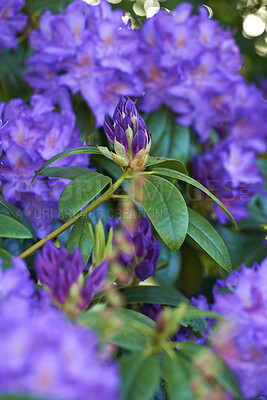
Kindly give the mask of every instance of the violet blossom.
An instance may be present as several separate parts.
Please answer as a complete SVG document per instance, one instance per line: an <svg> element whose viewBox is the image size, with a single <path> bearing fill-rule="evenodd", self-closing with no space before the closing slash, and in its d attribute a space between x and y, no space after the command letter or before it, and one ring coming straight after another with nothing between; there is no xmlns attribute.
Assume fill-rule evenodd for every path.
<svg viewBox="0 0 267 400"><path fill-rule="evenodd" d="M0 33L0 51L5 49L10 48L16 49L18 45L16 37L17 33L22 32L25 27L26 27L28 19L27 15L23 14L20 12L24 5L24 0L3 0L0 5L0 24L1 28Z"/></svg>

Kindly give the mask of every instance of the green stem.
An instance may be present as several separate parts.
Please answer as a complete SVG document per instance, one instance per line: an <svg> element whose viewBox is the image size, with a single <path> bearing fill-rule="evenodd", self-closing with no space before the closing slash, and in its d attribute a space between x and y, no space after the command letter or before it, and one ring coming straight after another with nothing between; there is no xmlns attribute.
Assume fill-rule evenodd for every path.
<svg viewBox="0 0 267 400"><path fill-rule="evenodd" d="M125 171L117 181L113 184L110 187L105 193L89 205L84 209L57 229L36 243L28 249L21 253L19 257L24 259L34 252L42 247L46 242L55 238L70 227L81 217L85 216L105 201L109 199L113 194L121 185L128 177L129 172Z"/></svg>

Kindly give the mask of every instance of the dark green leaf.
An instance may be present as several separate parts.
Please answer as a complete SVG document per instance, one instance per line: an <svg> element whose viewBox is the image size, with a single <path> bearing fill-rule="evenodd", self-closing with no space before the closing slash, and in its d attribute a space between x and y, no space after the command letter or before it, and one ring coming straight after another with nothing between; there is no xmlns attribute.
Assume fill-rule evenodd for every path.
<svg viewBox="0 0 267 400"><path fill-rule="evenodd" d="M91 173L84 174L74 179L63 191L60 197L58 205L59 213L61 217L64 221L68 219L74 215L89 203L95 196L99 194L104 187L110 182L111 182L111 178L95 172L89 172Z"/></svg>
<svg viewBox="0 0 267 400"><path fill-rule="evenodd" d="M161 257L159 261L157 268L155 272L155 276L160 286L164 288L168 288L174 285L179 275L181 267L181 254L180 249L176 252L171 251L168 247L162 244L161 249Z"/></svg>
<svg viewBox="0 0 267 400"><path fill-rule="evenodd" d="M139 200L154 227L163 240L171 250L175 251L179 249L185 238L188 226L188 213L186 204L183 197L177 188L165 179L154 176L146 176L144 179L144 183L142 187L142 199Z"/></svg>
<svg viewBox="0 0 267 400"><path fill-rule="evenodd" d="M72 180L86 173L94 172L90 170L90 169L82 167L76 166L72 166L68 167L49 167L44 170L43 169L42 175L49 177L58 177Z"/></svg>
<svg viewBox="0 0 267 400"><path fill-rule="evenodd" d="M145 352L141 353L136 353L122 357L120 360L120 367L122 379L122 400L151 400L158 386L159 381L160 377L160 373L159 362L157 356L149 355Z"/></svg>
<svg viewBox="0 0 267 400"><path fill-rule="evenodd" d="M225 244L219 234L207 220L195 211L188 209L189 214L188 235L192 237L217 263L228 272L230 273L232 269L231 261L229 253Z"/></svg>
<svg viewBox="0 0 267 400"><path fill-rule="evenodd" d="M49 160L40 168L36 171L35 170L35 175L33 179L32 180L31 185L32 185L37 176L41 174L47 167L58 160L72 155L83 154L101 154L97 147L91 146L87 146L85 147L80 147L64 151L60 153L53 157Z"/></svg>
<svg viewBox="0 0 267 400"><path fill-rule="evenodd" d="M190 177L177 171L174 171L170 169L160 168L156 168L152 171L156 174L178 179L190 184L201 190L214 200L231 220L235 226L236 227L237 227L236 223L232 215L231 214L219 199L216 198L210 191L197 181Z"/></svg>
<svg viewBox="0 0 267 400"><path fill-rule="evenodd" d="M162 288L158 286L150 286L142 285L140 286L130 287L122 289L121 292L125 297L127 304L142 303L147 303L154 304L154 303L172 306L176 306L183 302L189 302L181 293L176 290L172 288L167 290Z"/></svg>
<svg viewBox="0 0 267 400"><path fill-rule="evenodd" d="M154 157L150 156L148 162L145 167L149 169L149 170L153 170L155 167L172 169L180 172L184 174L188 175L188 172L185 166L181 161L174 159L170 159L162 157Z"/></svg>
<svg viewBox="0 0 267 400"><path fill-rule="evenodd" d="M86 217L80 217L74 224L70 234L69 240L67 244L67 250L71 253L73 253L75 247L78 247L81 252L83 256L84 264L88 264L87 263L89 259L92 248L92 240L91 238L89 226L90 226L90 221L88 216L84 216Z"/></svg>
<svg viewBox="0 0 267 400"><path fill-rule="evenodd" d="M183 364L177 356L174 351L172 357L167 353L164 359L164 374L166 382L165 386L169 400L192 400L194 397L190 389L190 381L186 371L183 366Z"/></svg>
<svg viewBox="0 0 267 400"><path fill-rule="evenodd" d="M4 270L13 266L12 265L11 258L14 256L5 250L1 248L0 249L0 259L2 259L2 267Z"/></svg>
<svg viewBox="0 0 267 400"><path fill-rule="evenodd" d="M4 208L7 212L6 215L8 215L8 214L19 222L23 224L27 229L29 229L32 234L34 239L37 240L37 238L34 229L31 224L27 217L23 214L21 210L15 206L5 201L1 195L0 198L0 203Z"/></svg>
<svg viewBox="0 0 267 400"><path fill-rule="evenodd" d="M16 220L9 216L1 214L0 217L0 228L1 226L0 233L0 237L11 238L22 238L20 239L32 238L32 234L29 229L26 228L26 227Z"/></svg>

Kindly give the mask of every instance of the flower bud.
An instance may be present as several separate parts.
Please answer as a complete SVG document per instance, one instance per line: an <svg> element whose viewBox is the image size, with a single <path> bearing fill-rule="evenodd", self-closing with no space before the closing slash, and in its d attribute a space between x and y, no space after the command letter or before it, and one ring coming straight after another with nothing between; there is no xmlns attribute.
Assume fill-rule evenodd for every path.
<svg viewBox="0 0 267 400"><path fill-rule="evenodd" d="M101 153L108 158L112 160L122 167L129 167L133 170L138 171L143 169L148 161L151 144L151 136L148 132L144 121L138 113L134 103L130 98L121 97L121 98L114 112L112 122L106 115L104 123L104 131L109 141L113 144L115 152L107 150L109 149L102 146L98 146Z"/></svg>

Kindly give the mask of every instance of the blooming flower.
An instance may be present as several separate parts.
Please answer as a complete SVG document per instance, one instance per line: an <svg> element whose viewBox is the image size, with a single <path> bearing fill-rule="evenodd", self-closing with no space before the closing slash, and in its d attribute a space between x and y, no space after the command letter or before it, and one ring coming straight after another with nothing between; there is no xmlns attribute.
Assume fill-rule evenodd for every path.
<svg viewBox="0 0 267 400"><path fill-rule="evenodd" d="M71 2L66 9L65 13L53 15L48 11L43 14L40 21L40 29L31 33L30 37L31 45L36 53L29 60L29 70L26 76L27 80L38 92L43 91L51 97L55 97L59 88L68 88L74 93L80 92L88 104L96 118L96 126L98 127L102 125L105 114L111 114L121 95L127 95L140 96L143 91L142 81L135 73L140 62L138 55L139 36L137 31L132 30L129 25L124 23L122 19L124 13L120 10L112 11L111 6L105 1L101 1L101 5L92 7L81 0Z"/></svg>
<svg viewBox="0 0 267 400"><path fill-rule="evenodd" d="M75 118L70 100L62 91L60 97L61 112L57 113L53 112L55 107L50 99L40 95L33 95L29 107L20 99L12 99L4 108L4 104L0 107L0 111L3 116L3 121L9 120L8 124L0 130L0 137L5 155L1 158L4 164L3 171L3 193L5 200L19 207L26 215L32 223L38 236L43 236L53 230L53 219L58 219L57 202L62 191L66 185L66 181L62 179L44 179L39 176L31 189L30 183L34 175L34 171L41 167L48 159L62 151L80 145L78 136L79 132L75 128ZM70 157L58 161L56 165L67 166L75 162L75 165L88 166L88 156L80 155L74 158Z"/></svg>
<svg viewBox="0 0 267 400"><path fill-rule="evenodd" d="M27 24L28 17L20 12L24 5L24 0L3 0L0 5L0 24L1 28L0 35L0 50L3 50L7 48L17 48L16 34L24 29Z"/></svg>
<svg viewBox="0 0 267 400"><path fill-rule="evenodd" d="M104 130L109 141L114 145L115 153L110 151L106 147L98 146L98 147L102 154L114 161L122 167L129 167L134 170L139 170L143 169L147 162L149 157L149 152L151 145L151 136L148 132L144 121L138 113L132 100L128 98L121 97L121 98L114 112L112 121L106 116L104 124Z"/></svg>
<svg viewBox="0 0 267 400"><path fill-rule="evenodd" d="M94 294L102 288L106 279L108 271L108 265L106 260L98 266L87 276L83 275L84 264L82 255L78 248L75 248L73 254L68 253L64 246L58 248L51 242L47 242L43 247L42 252L38 253L35 259L35 268L37 277L40 282L50 292L53 302L61 306L70 314L79 312L87 307L92 299Z"/></svg>
<svg viewBox="0 0 267 400"><path fill-rule="evenodd" d="M232 293L223 293L219 292L215 293L215 303L211 310L220 314L227 319L223 322L219 322L219 329L211 336L213 349L220 355L237 376L244 396L245 398L249 398L262 394L267 394L266 376L267 370L266 338L267 324L266 293L267 259L265 259L260 266L256 264L251 268L242 267L240 271L234 273L233 277L230 276L226 282Z"/></svg>
<svg viewBox="0 0 267 400"><path fill-rule="evenodd" d="M102 400L119 400L119 372L116 364L107 358L106 352L99 350L97 335L88 329L67 321L59 309L52 307L42 290L37 293L34 284L30 279L25 262L20 259L13 259L13 267L3 272L0 266L0 395L19 393L44 398L52 398L56 400L88 400L96 397Z"/></svg>

